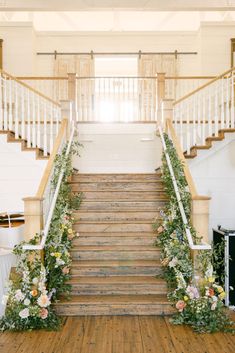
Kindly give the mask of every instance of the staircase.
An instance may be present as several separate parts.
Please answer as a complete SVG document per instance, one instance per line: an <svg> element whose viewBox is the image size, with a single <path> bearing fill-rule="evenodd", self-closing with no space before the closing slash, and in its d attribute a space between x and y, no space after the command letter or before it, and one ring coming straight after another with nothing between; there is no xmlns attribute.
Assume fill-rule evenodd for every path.
<svg viewBox="0 0 235 353"><path fill-rule="evenodd" d="M152 229L153 218L158 217L159 209L164 206L166 199L159 173L151 174L82 174L74 175L71 182L73 191L83 192L83 201L79 210L74 214L76 221L74 227L80 236L73 241L71 280L72 290L70 300L62 299L55 306L56 312L60 315L72 316L87 315L165 315L172 314L173 309L167 299L167 289L165 281L160 276L162 272L160 261L160 250L154 246L155 236Z"/></svg>

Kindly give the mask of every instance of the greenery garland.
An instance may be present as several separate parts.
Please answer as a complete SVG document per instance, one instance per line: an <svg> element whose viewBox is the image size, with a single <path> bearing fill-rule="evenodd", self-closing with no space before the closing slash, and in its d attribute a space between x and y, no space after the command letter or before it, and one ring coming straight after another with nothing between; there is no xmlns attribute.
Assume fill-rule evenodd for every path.
<svg viewBox="0 0 235 353"><path fill-rule="evenodd" d="M189 324L196 332L209 332L209 333L221 331L229 332L233 331L234 324L228 317L223 301L225 297L225 293L223 288L220 284L216 282L217 277L212 265L212 259L213 251L200 251L196 260L197 265L195 270L195 262L193 263L180 212L178 206L172 181L164 153L162 159L162 178L168 198L168 202L166 208L160 212L161 216L154 224L154 228L158 234L156 243L161 249L161 260L164 270L164 277L167 281L169 289L168 297L175 307L177 312L171 321L175 324ZM183 166L172 143L167 134L164 134L168 153L170 158L185 211L190 224L191 232L195 243L200 244L201 240L197 235L195 230L190 223L191 205L191 199L184 173Z"/></svg>
<svg viewBox="0 0 235 353"><path fill-rule="evenodd" d="M72 163L72 156L78 153L80 144L77 142L73 142L69 153L66 157L67 144L63 149L61 154L56 156L54 169L51 183L53 195L61 171L64 167L64 174L52 219L50 228L43 255L44 259L42 264L42 256L41 252L24 250L22 245L29 244L39 244L42 237L38 234L28 242L22 242L14 248L13 253L17 256L18 260L16 274L12 275L9 284L8 294L4 297L7 304L5 315L0 321L0 330L20 331L25 330L42 329L55 330L59 328L61 323L60 319L55 313L51 305L61 294L68 295L70 291L70 287L67 283L70 277L70 268L71 260L69 251L72 244L72 240L77 234L73 231L72 227L74 220L72 216L72 211L79 208L81 200L81 194L72 194L70 185L68 181L73 172Z"/></svg>

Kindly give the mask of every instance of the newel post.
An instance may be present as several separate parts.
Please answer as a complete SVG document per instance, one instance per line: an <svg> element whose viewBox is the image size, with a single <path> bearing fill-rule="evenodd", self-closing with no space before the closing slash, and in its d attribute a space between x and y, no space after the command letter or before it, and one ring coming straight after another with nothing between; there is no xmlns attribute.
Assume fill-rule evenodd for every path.
<svg viewBox="0 0 235 353"><path fill-rule="evenodd" d="M209 229L209 205L210 197L197 195L192 197L192 211L191 215L192 223L199 237L200 236L204 242L209 243L209 235L208 237Z"/></svg>
<svg viewBox="0 0 235 353"><path fill-rule="evenodd" d="M23 199L24 203L24 215L25 219L24 232L24 241L28 241L33 238L36 234L40 234L41 230L43 230L43 198L35 197L27 197Z"/></svg>
<svg viewBox="0 0 235 353"><path fill-rule="evenodd" d="M174 100L172 99L163 99L161 104L163 104L163 117L162 116L160 120L157 121L161 122L160 121L162 122L162 127L165 133L166 131L167 133L167 123L166 125L167 120L173 121L173 104ZM163 119L165 120L161 121L162 117Z"/></svg>

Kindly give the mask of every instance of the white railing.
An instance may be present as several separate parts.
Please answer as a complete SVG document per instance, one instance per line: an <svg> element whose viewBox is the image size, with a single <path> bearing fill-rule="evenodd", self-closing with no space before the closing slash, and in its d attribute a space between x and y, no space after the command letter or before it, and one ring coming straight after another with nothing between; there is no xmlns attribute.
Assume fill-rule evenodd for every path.
<svg viewBox="0 0 235 353"><path fill-rule="evenodd" d="M43 196L46 199L43 203L44 225L42 232L41 242L37 245L24 245L22 249L29 250L42 250L44 249L47 238L50 228L51 222L55 208L56 203L58 196L65 171L64 167L61 170L58 179L57 184L55 190L51 182L53 176L54 166L51 170L49 178L48 177L46 188L44 189ZM71 147L75 131L76 130L74 122L70 122L70 127L71 131L69 139L66 150L65 156L67 156L70 152ZM58 150L59 154L65 146L67 142L66 135L66 129L64 129L63 135L61 138L61 143Z"/></svg>
<svg viewBox="0 0 235 353"><path fill-rule="evenodd" d="M10 131L14 133L15 139L21 139L27 141L26 147L43 149L44 156L48 156L48 152L51 152L55 138L58 132L61 116L60 104L47 97L38 91L16 79L12 76L5 72L0 71L0 131Z"/></svg>
<svg viewBox="0 0 235 353"><path fill-rule="evenodd" d="M51 99L57 102L68 99L68 77L54 77L50 76L40 77L28 77L24 76L22 77L18 77L19 80L31 86L31 87L45 95Z"/></svg>
<svg viewBox="0 0 235 353"><path fill-rule="evenodd" d="M211 76L174 76L176 77L170 76L166 76L165 79L165 97L166 99L170 99L177 100L183 97L190 92L198 88L209 81L215 77Z"/></svg>
<svg viewBox="0 0 235 353"><path fill-rule="evenodd" d="M167 148L163 132L161 126L162 125L158 125L158 129L162 144L163 149L166 159L167 164L170 174L173 185L181 216L185 230L186 235L190 249L193 250L211 250L211 245L201 242L201 244L194 244L193 238L191 232L190 227L184 208L181 197L176 178L175 179L174 169L173 169L170 157L167 151Z"/></svg>
<svg viewBox="0 0 235 353"><path fill-rule="evenodd" d="M234 78L235 70L234 68L213 79L206 84L188 94L174 103L174 125L181 142L182 149L190 155L190 148L193 146L203 146L207 137L217 137L220 130L227 129L234 129L235 125L234 104Z"/></svg>
<svg viewBox="0 0 235 353"><path fill-rule="evenodd" d="M77 100L76 104L77 108L77 120L81 122L97 121L98 122L133 122L156 121L157 111L157 82L156 78L148 77L95 77L85 78L77 78L76 82L77 84Z"/></svg>

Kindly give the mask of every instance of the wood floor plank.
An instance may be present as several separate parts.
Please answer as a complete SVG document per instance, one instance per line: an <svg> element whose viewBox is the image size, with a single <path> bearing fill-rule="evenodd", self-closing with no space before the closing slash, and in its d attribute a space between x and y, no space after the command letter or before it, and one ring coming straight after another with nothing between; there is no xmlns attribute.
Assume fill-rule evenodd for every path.
<svg viewBox="0 0 235 353"><path fill-rule="evenodd" d="M85 316L83 317L71 317L67 318L63 327L57 332L38 331L17 333L12 333L6 332L0 334L0 353L231 353L235 352L235 335L223 333L211 334L196 334L189 327L183 326L175 326L170 323L168 318L152 316Z"/></svg>

